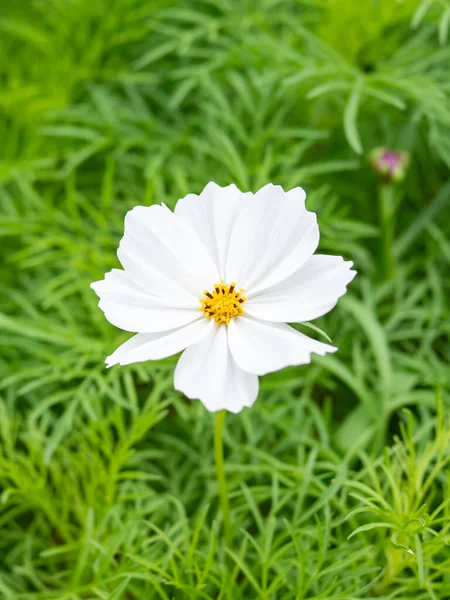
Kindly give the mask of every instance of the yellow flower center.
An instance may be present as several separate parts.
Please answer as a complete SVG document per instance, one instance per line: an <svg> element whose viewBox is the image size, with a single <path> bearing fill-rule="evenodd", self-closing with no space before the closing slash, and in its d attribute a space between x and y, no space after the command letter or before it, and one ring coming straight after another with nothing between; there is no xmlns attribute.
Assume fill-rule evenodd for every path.
<svg viewBox="0 0 450 600"><path fill-rule="evenodd" d="M223 323L227 325L233 317L245 314L242 306L247 299L243 294L245 290L241 288L238 292L235 288L236 283L226 284L223 281L219 284L215 284L214 288L211 292L206 290L204 292L204 297L200 299L201 309L206 317L214 319L215 323L219 325Z"/></svg>

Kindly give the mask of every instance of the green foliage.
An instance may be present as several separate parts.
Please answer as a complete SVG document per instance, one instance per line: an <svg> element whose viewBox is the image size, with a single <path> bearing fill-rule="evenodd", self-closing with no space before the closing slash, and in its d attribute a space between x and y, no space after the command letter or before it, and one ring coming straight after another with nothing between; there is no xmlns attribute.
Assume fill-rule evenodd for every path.
<svg viewBox="0 0 450 600"><path fill-rule="evenodd" d="M245 0L63 0L18 0L0 7L0 236L2 247L0 270L0 598L7 600L294 599L394 598L444 600L450 588L449 440L450 266L450 87L449 5L447 1ZM354 260L359 275L336 309L314 325L329 334L339 353L261 378L261 394L254 408L226 418L226 463L234 536L233 548L224 549L212 454L213 418L198 402L188 402L171 388L175 359L106 370L103 359L129 336L107 323L88 284L118 264L115 254L126 211L134 205L163 201L171 206L187 192L198 192L210 179L254 190L271 180L288 188L301 184L308 190L308 207L318 213L322 236L320 250ZM395 193L394 238L391 249L396 271L392 279L381 278L376 178L368 169L365 153L380 145L409 151L412 168Z"/></svg>

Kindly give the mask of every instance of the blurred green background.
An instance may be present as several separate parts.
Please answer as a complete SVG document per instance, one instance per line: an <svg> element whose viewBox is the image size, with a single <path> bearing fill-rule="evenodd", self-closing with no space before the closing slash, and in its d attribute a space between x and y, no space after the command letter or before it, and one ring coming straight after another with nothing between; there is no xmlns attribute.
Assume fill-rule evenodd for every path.
<svg viewBox="0 0 450 600"><path fill-rule="evenodd" d="M334 599L381 598L448 600L450 596L450 425L448 420L450 337L450 0L359 0L4 0L0 6L0 594L2 600ZM129 336L107 323L88 284L119 263L114 254L123 231L123 216L134 205L164 202L171 207L188 192L199 192L209 180L254 191L270 181L288 189L300 184L308 193L308 208L317 212L322 235L319 250L354 260L359 275L333 313L317 321L339 348L339 353L262 378L260 397L253 408L226 418L225 447L234 533L233 548L224 548L212 454L213 416L172 390L174 359L105 371L104 358ZM379 145L407 151L412 158L406 179L395 187L382 182L367 164L370 151ZM380 211L382 202L388 202L392 218ZM386 257L394 264L390 275L383 266Z"/></svg>

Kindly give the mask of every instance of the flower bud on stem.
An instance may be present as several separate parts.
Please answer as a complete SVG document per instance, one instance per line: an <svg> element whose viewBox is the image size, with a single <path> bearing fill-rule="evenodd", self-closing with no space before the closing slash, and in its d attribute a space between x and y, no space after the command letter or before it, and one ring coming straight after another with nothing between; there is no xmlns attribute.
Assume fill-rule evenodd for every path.
<svg viewBox="0 0 450 600"><path fill-rule="evenodd" d="M395 186L404 180L410 161L410 157L408 153L401 151L396 151L383 147L376 148L369 154L369 163L373 170L379 178L380 182L378 186L378 215L380 230L380 271L382 280L390 280L394 275L395 269L393 253L394 229L394 217L397 204L397 200Z"/></svg>

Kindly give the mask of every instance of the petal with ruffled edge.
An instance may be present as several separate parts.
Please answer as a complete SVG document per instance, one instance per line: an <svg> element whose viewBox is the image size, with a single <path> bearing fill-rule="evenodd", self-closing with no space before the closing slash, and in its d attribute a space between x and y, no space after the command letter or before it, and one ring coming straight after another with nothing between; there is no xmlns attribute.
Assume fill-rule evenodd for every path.
<svg viewBox="0 0 450 600"><path fill-rule="evenodd" d="M221 187L210 181L199 195L190 194L179 200L175 208L175 214L183 218L195 231L219 269L220 280L225 279L225 270L231 234L238 214L253 195L251 192L243 193L233 184L225 187ZM210 287L217 282L212 280Z"/></svg>
<svg viewBox="0 0 450 600"><path fill-rule="evenodd" d="M99 307L103 310L108 321L117 327L129 332L158 332L176 328L196 320L200 317L198 299L191 303L191 308L177 308L176 303L177 298L174 294L167 300L155 296L133 281L125 271L114 269L105 275L105 279L92 283L91 287L100 298ZM175 306L171 306L171 302L175 302ZM179 300L181 307L183 302Z"/></svg>
<svg viewBox="0 0 450 600"><path fill-rule="evenodd" d="M288 366L310 364L312 352L322 356L327 353L335 352L337 348L314 340L285 324L270 323L243 316L237 317L230 322L228 336L230 351L238 366L246 371L260 375L281 369Z"/></svg>
<svg viewBox="0 0 450 600"><path fill-rule="evenodd" d="M188 347L197 343L210 334L214 325L213 321L206 319L202 317L198 320L185 326L175 329L158 333L139 333L123 344L110 356L106 360L107 367L110 367L116 364L124 365L151 360L158 360L175 354Z"/></svg>
<svg viewBox="0 0 450 600"><path fill-rule="evenodd" d="M219 278L218 270L206 249L191 226L164 206L155 205L148 207L138 206L128 212L125 218L125 231L118 250L118 257L128 275L138 284L153 294L180 307L198 306L198 300L205 289L209 289Z"/></svg>
<svg viewBox="0 0 450 600"><path fill-rule="evenodd" d="M336 304L339 298L346 293L348 285L356 275L356 271L351 270L353 263L344 261L340 256L314 255L295 273L277 285L256 294L247 292L248 299L245 305L245 312L259 319L276 322L297 322L313 320L329 312Z"/></svg>
<svg viewBox="0 0 450 600"><path fill-rule="evenodd" d="M300 268L314 252L319 242L319 233L316 215L305 210L305 192L300 188L296 188L286 193L281 187L270 184L260 190L247 202L237 216L235 225L231 234L226 271L226 281L235 281L238 286L255 293L278 283Z"/></svg>
<svg viewBox="0 0 450 600"><path fill-rule="evenodd" d="M240 412L243 408L252 406L258 394L258 377L239 368L229 352L226 325L215 326L212 332L200 342L186 349L180 358L175 371L174 382L175 388L184 393L189 399L199 399L209 411L214 412L224 409L234 413Z"/></svg>

